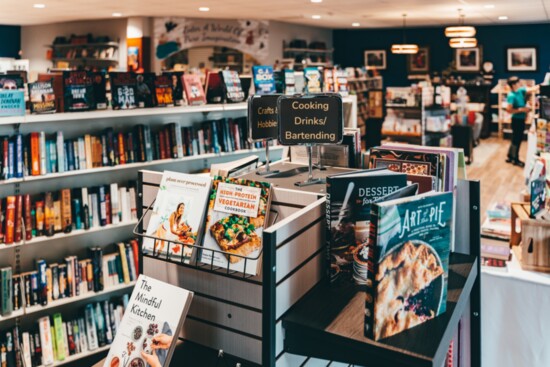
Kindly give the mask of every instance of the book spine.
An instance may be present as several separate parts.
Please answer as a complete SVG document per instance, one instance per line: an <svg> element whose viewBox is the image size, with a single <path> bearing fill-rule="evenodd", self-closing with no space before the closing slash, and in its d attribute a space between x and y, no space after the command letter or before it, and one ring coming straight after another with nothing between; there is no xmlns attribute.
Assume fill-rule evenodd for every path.
<svg viewBox="0 0 550 367"><path fill-rule="evenodd" d="M63 227L62 228L61 209L61 201L56 199L53 203L53 213L54 233L56 233L62 231Z"/></svg>
<svg viewBox="0 0 550 367"><path fill-rule="evenodd" d="M136 270L133 257L132 248L130 243L126 243L124 244L125 248L125 253L128 265L130 281L135 281L137 278Z"/></svg>
<svg viewBox="0 0 550 367"><path fill-rule="evenodd" d="M32 176L36 176L40 175L40 160L39 137L39 133L34 132L30 134L31 162L31 174Z"/></svg>
<svg viewBox="0 0 550 367"><path fill-rule="evenodd" d="M82 212L81 203L79 198L73 198L72 201L72 212L74 220L75 228L75 229L79 230L83 228L82 219L81 221L82 216Z"/></svg>
<svg viewBox="0 0 550 367"><path fill-rule="evenodd" d="M15 175L16 178L22 178L23 176L23 143L23 138L21 134L17 134L15 137L15 152L16 156Z"/></svg>
<svg viewBox="0 0 550 367"><path fill-rule="evenodd" d="M49 168L49 172L52 173L56 173L58 168L57 152L57 148L55 142L53 141L49 141L49 148L47 158L48 156L49 162L48 166Z"/></svg>
<svg viewBox="0 0 550 367"><path fill-rule="evenodd" d="M10 179L15 177L15 145L12 139L8 143L8 173L7 178Z"/></svg>
<svg viewBox="0 0 550 367"><path fill-rule="evenodd" d="M75 167L74 146L71 140L69 140L65 141L65 143L66 148L65 149L67 153L68 169L70 171L75 171Z"/></svg>
<svg viewBox="0 0 550 367"><path fill-rule="evenodd" d="M105 337L106 344L111 344L113 341L114 336L113 335L113 330L111 326L111 321L109 307L109 302L105 299L102 304L103 308L104 321Z"/></svg>
<svg viewBox="0 0 550 367"><path fill-rule="evenodd" d="M48 303L52 302L53 298L53 278L52 269L48 267L47 269L46 267L46 299L47 303Z"/></svg>
<svg viewBox="0 0 550 367"><path fill-rule="evenodd" d="M332 273L331 268L332 259L331 254L332 244L331 240L333 235L332 236L331 220L332 222L331 199L331 194L332 180L330 176L326 178L326 199L325 203L326 207L326 213L325 218L326 222L325 229L326 251L326 257L327 275L327 279L332 281L331 274Z"/></svg>
<svg viewBox="0 0 550 367"><path fill-rule="evenodd" d="M378 271L379 255L377 247L378 237L378 229L380 217L379 213L380 209L378 205L374 204L371 206L370 229L368 243L368 264L367 279L365 289L365 303L364 326L364 333L365 337L373 339L375 335L374 333L375 319L375 311L376 291L378 287L376 279L376 275Z"/></svg>
<svg viewBox="0 0 550 367"><path fill-rule="evenodd" d="M119 194L118 185L115 183L111 183L110 186L111 208L111 222L114 224L118 224L120 221L120 207Z"/></svg>
<svg viewBox="0 0 550 367"><path fill-rule="evenodd" d="M2 179L8 179L9 177L9 141L8 137L3 137L2 142Z"/></svg>
<svg viewBox="0 0 550 367"><path fill-rule="evenodd" d="M129 194L130 214L130 220L134 221L138 220L137 215L137 206L136 191L134 187L130 187L129 190Z"/></svg>
<svg viewBox="0 0 550 367"><path fill-rule="evenodd" d="M135 129L137 138L137 160L140 162L146 162L145 149L145 148L144 125L139 124L141 125L137 125Z"/></svg>
<svg viewBox="0 0 550 367"><path fill-rule="evenodd" d="M91 169L94 167L93 162L94 157L93 156L92 143L92 139L91 135L87 134L84 137L85 146L86 166L87 169Z"/></svg>
<svg viewBox="0 0 550 367"><path fill-rule="evenodd" d="M115 160L116 162L115 155L114 134L114 133L112 128L108 128L106 131L106 136L108 164L110 166L116 165Z"/></svg>
<svg viewBox="0 0 550 367"><path fill-rule="evenodd" d="M126 155L125 150L126 152L124 135L121 131L120 133L119 131L117 141L118 139L118 150L119 162L121 165L126 163Z"/></svg>
<svg viewBox="0 0 550 367"><path fill-rule="evenodd" d="M83 169L87 169L86 151L85 146L85 142L83 137L81 137L77 139L77 145L78 151L77 149L78 154L79 168L83 170Z"/></svg>
<svg viewBox="0 0 550 367"><path fill-rule="evenodd" d="M120 242L118 245L121 262L121 265L123 277L123 282L127 285L130 281L130 275L129 264L127 258L126 251L124 243Z"/></svg>
<svg viewBox="0 0 550 367"><path fill-rule="evenodd" d="M44 233L45 225L45 216L44 201L39 200L35 202L35 204L36 210L35 208L36 216L35 214L36 220L36 235L41 237Z"/></svg>
<svg viewBox="0 0 550 367"><path fill-rule="evenodd" d="M57 158L57 171L61 173L65 172L65 166L64 143L64 139L63 132L62 131L58 131L56 136Z"/></svg>
<svg viewBox="0 0 550 367"><path fill-rule="evenodd" d="M139 261L139 244L137 240L136 239L132 239L130 242L132 247L133 256L133 260L135 265L136 275L136 280L137 278L137 274L138 276L140 272Z"/></svg>
<svg viewBox="0 0 550 367"><path fill-rule="evenodd" d="M5 231L5 244L12 244L14 241L15 232L16 208L16 196L8 196L6 199L6 208Z"/></svg>
<svg viewBox="0 0 550 367"><path fill-rule="evenodd" d="M51 192L45 193L44 206L44 229L46 236L53 236L54 232L55 222L54 217L55 213L54 212L54 208L53 197Z"/></svg>
<svg viewBox="0 0 550 367"><path fill-rule="evenodd" d="M136 153L134 141L134 136L132 132L129 132L126 139L127 143L126 147L128 154L127 161L128 163L132 163L136 162Z"/></svg>
<svg viewBox="0 0 550 367"><path fill-rule="evenodd" d="M66 359L65 350L65 339L63 333L63 324L62 317L60 313L53 314L53 320L54 326L55 336L57 355L57 360L62 361Z"/></svg>
<svg viewBox="0 0 550 367"><path fill-rule="evenodd" d="M72 224L73 220L72 218L71 195L71 189L62 189L61 192L61 215L62 229L64 233L70 233L72 230Z"/></svg>
<svg viewBox="0 0 550 367"><path fill-rule="evenodd" d="M60 298L60 294L59 273L59 269L58 264L51 264L50 267L52 275L52 300L56 300Z"/></svg>
<svg viewBox="0 0 550 367"><path fill-rule="evenodd" d="M165 158L172 158L172 145L170 133L170 129L171 128L167 127L164 129L164 133L165 145L164 143L165 149Z"/></svg>
<svg viewBox="0 0 550 367"><path fill-rule="evenodd" d="M47 305L48 301L47 277L46 270L47 266L45 260L41 259L37 259L36 263L38 286L38 303L44 306Z"/></svg>
<svg viewBox="0 0 550 367"><path fill-rule="evenodd" d="M6 316L11 314L13 310L13 286L12 271L11 267L8 267L0 269L1 301L1 315Z"/></svg>
<svg viewBox="0 0 550 367"><path fill-rule="evenodd" d="M102 185L103 186L99 186L99 212L100 226L105 226L107 223L107 211L106 206L107 208L106 197L106 187Z"/></svg>
<svg viewBox="0 0 550 367"><path fill-rule="evenodd" d="M17 276L13 276L12 280L13 286L13 291L12 304L13 310L18 310L22 309L24 300L23 301L22 294L22 279L21 275L15 275ZM0 289L0 292L0 294L3 298L2 292ZM3 289L1 284L1 280L0 283L0 288ZM2 312L0 308L0 310L0 315ZM0 277L1 279L1 274Z"/></svg>
<svg viewBox="0 0 550 367"><path fill-rule="evenodd" d="M61 264L58 266L59 278L59 297L60 299L68 297L67 296L67 288L68 290L67 283L67 268L66 264Z"/></svg>
<svg viewBox="0 0 550 367"><path fill-rule="evenodd" d="M20 194L16 196L15 210L15 214L14 235L14 242L18 243L21 242L22 238L23 226L23 198Z"/></svg>
<svg viewBox="0 0 550 367"><path fill-rule="evenodd" d="M46 141L45 132L41 130L39 137L40 160L40 174L43 175L47 173L46 158Z"/></svg>
<svg viewBox="0 0 550 367"><path fill-rule="evenodd" d="M110 165L109 160L107 137L106 133L103 133L100 138L101 138L101 151L102 165L104 166L108 166Z"/></svg>
<svg viewBox="0 0 550 367"><path fill-rule="evenodd" d="M99 227L100 225L100 207L98 201L98 195L95 191L90 194L89 195L89 200L91 203L91 217L92 215L91 227Z"/></svg>
<svg viewBox="0 0 550 367"><path fill-rule="evenodd" d="M22 341L22 345L21 349L23 362L25 367L29 367L28 366L32 367L31 348L31 337L29 333L27 332L23 332L21 336Z"/></svg>
<svg viewBox="0 0 550 367"><path fill-rule="evenodd" d="M149 162L153 160L153 152L151 131L150 126L146 125L145 124L144 131L145 150L146 160Z"/></svg>
<svg viewBox="0 0 550 367"><path fill-rule="evenodd" d="M39 327L41 358L42 365L48 366L54 364L54 358L53 343L51 331L50 320L48 316L44 316L38 320Z"/></svg>
<svg viewBox="0 0 550 367"><path fill-rule="evenodd" d="M32 218L31 209L32 211L31 203L31 199L29 194L25 194L27 195L24 195L24 224L25 240L31 240L32 238L32 233L33 229L32 222Z"/></svg>
<svg viewBox="0 0 550 367"><path fill-rule="evenodd" d="M95 317L97 330L98 342L99 347L106 345L105 324L105 320L100 303L98 303L100 302L96 303L95 312Z"/></svg>

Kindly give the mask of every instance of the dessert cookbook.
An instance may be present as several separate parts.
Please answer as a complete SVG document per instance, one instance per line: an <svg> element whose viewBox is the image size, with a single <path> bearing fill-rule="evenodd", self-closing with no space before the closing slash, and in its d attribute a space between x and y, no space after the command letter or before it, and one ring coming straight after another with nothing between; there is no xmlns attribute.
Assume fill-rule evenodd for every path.
<svg viewBox="0 0 550 367"><path fill-rule="evenodd" d="M261 263L262 236L263 230L268 222L269 207L271 198L271 187L269 183L253 181L239 178L224 178L216 175L213 182L209 203L202 250L200 259L203 263L248 274L255 275L259 272ZM225 253L210 251L208 249L226 252Z"/></svg>
<svg viewBox="0 0 550 367"><path fill-rule="evenodd" d="M122 367L169 366L181 328L186 317L194 294L186 290L140 274L106 359L103 365L105 367L121 366Z"/></svg>
<svg viewBox="0 0 550 367"><path fill-rule="evenodd" d="M210 176L193 175L168 171L164 171L147 229L146 234L154 238L144 237L143 246L143 252L149 255L163 257L173 260L189 263L193 254L193 248L185 245L192 245L199 244L203 230L204 216L211 186L211 180Z"/></svg>

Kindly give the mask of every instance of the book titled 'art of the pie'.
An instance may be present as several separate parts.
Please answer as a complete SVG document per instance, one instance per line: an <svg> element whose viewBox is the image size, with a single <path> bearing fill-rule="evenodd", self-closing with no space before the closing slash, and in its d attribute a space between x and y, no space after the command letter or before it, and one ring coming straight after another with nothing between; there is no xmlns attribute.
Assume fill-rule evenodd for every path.
<svg viewBox="0 0 550 367"><path fill-rule="evenodd" d="M118 366L122 367L169 366L172 355L182 326L188 312L191 301L194 293L186 290L140 274L115 337L103 366L108 367Z"/></svg>
<svg viewBox="0 0 550 367"><path fill-rule="evenodd" d="M446 308L449 255L452 232L453 197L451 192L439 193L432 192L407 198L392 200L373 204L371 208L371 227L368 248L369 269L373 269L367 282L365 320L365 336L377 340L392 336L429 320L445 312Z"/></svg>
<svg viewBox="0 0 550 367"><path fill-rule="evenodd" d="M260 269L263 230L268 222L268 218L271 195L270 183L260 182L237 178L223 178L216 175L213 182L209 203L202 252L200 261L206 264L256 276Z"/></svg>

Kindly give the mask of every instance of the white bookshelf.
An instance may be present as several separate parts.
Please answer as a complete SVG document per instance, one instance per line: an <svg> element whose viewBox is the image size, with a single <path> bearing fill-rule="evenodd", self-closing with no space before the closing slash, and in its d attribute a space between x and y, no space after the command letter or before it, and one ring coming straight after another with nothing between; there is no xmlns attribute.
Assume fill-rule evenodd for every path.
<svg viewBox="0 0 550 367"><path fill-rule="evenodd" d="M106 345L93 350L84 352L69 356L62 361L56 361L55 360L53 364L47 366L48 367L54 367L61 366L95 355L104 352L108 351L110 349L110 345ZM41 367L47 367L43 365L42 365L38 366Z"/></svg>

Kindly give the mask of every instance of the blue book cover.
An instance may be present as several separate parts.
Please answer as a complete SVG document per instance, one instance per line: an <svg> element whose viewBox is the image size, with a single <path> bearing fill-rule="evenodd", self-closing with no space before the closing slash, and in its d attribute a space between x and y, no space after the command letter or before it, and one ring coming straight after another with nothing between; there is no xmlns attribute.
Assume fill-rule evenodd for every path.
<svg viewBox="0 0 550 367"><path fill-rule="evenodd" d="M212 145L213 153L218 154L220 153L220 146L218 136L218 131L216 121L213 121L211 124L212 138Z"/></svg>
<svg viewBox="0 0 550 367"><path fill-rule="evenodd" d="M276 93L276 89L272 66L253 66L253 77L254 81L255 93L260 95Z"/></svg>
<svg viewBox="0 0 550 367"><path fill-rule="evenodd" d="M452 192L440 193L432 192L412 197L371 204L371 224L367 252L368 278L366 288L365 330L365 336L377 340L386 338L430 320L446 311L449 256L451 243L453 215L453 196Z"/></svg>
<svg viewBox="0 0 550 367"><path fill-rule="evenodd" d="M304 70L304 77L306 81L305 86L305 91L307 94L318 93L322 93L322 77L321 73L317 67L305 67Z"/></svg>
<svg viewBox="0 0 550 367"><path fill-rule="evenodd" d="M50 141L46 141L46 173L52 173L51 164L51 158L50 154L51 150L51 143Z"/></svg>
<svg viewBox="0 0 550 367"><path fill-rule="evenodd" d="M16 163L15 164L15 177L18 178L22 178L23 176L23 139L21 134L19 134L15 136Z"/></svg>
<svg viewBox="0 0 550 367"><path fill-rule="evenodd" d="M72 141L66 141L65 143L65 147L67 159L68 167L68 171L72 171L75 170L74 161L74 150L73 146Z"/></svg>
<svg viewBox="0 0 550 367"><path fill-rule="evenodd" d="M15 142L11 139L8 144L8 174L7 178L10 179L15 177Z"/></svg>

